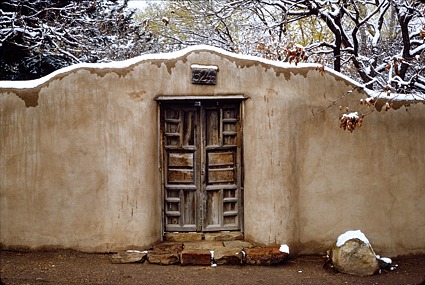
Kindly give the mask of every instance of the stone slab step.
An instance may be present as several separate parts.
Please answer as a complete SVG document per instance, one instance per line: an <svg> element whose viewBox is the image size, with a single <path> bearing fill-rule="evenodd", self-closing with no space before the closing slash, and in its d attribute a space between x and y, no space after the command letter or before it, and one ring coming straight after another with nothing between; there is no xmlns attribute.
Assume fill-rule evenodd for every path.
<svg viewBox="0 0 425 285"><path fill-rule="evenodd" d="M224 247L229 248L241 248L239 249L246 248L252 248L256 246L247 241L241 240L235 240L233 241L223 241L223 243Z"/></svg>
<svg viewBox="0 0 425 285"><path fill-rule="evenodd" d="M172 252L168 251L152 250L153 251L149 251L147 255L147 259L149 263L154 264L167 265L180 264L180 256L179 252L176 251Z"/></svg>
<svg viewBox="0 0 425 285"><path fill-rule="evenodd" d="M256 248L249 248L245 249L246 257L245 255L246 260L246 264L253 265L269 265L282 263L288 258L288 254L280 251L280 247L260 247Z"/></svg>
<svg viewBox="0 0 425 285"><path fill-rule="evenodd" d="M191 241L200 241L203 239L203 235L202 233L190 232L188 233L165 233L164 236L164 241L174 242Z"/></svg>
<svg viewBox="0 0 425 285"><path fill-rule="evenodd" d="M197 241L205 240L206 241L226 241L243 240L244 236L242 232L222 232L200 233L195 232L181 233L174 233L170 232L164 234L164 241L173 242Z"/></svg>
<svg viewBox="0 0 425 285"><path fill-rule="evenodd" d="M280 251L281 247L277 246L269 247L256 247L252 243L243 240L223 241L207 241L166 242L156 244L150 251L128 250L112 255L111 259L112 263L141 263L146 260L150 263L154 264L169 265L173 264L190 265L238 265L242 264L253 265L270 265L282 263L287 259L289 253Z"/></svg>
<svg viewBox="0 0 425 285"><path fill-rule="evenodd" d="M183 245L184 249L197 250L210 250L208 251L219 249L217 248L222 248L224 247L223 242L219 241L194 241L192 242L184 242Z"/></svg>
<svg viewBox="0 0 425 285"><path fill-rule="evenodd" d="M243 264L244 258L244 253L243 253L241 248L227 248L223 247L213 251L213 262L218 265L238 265Z"/></svg>
<svg viewBox="0 0 425 285"><path fill-rule="evenodd" d="M213 233L205 233L204 235L204 239L207 241L227 241L242 240L245 238L244 237L243 233L239 232L215 232Z"/></svg>
<svg viewBox="0 0 425 285"><path fill-rule="evenodd" d="M180 263L183 265L211 265L211 253L209 250L203 249L194 250L188 249L184 249L180 254Z"/></svg>
<svg viewBox="0 0 425 285"><path fill-rule="evenodd" d="M183 243L179 242L164 242L154 245L152 250L148 251L147 259L149 263L165 265L180 264L180 253L183 249Z"/></svg>
<svg viewBox="0 0 425 285"><path fill-rule="evenodd" d="M153 246L153 250L158 251L177 252L179 252L183 250L183 243L181 242L162 242Z"/></svg>

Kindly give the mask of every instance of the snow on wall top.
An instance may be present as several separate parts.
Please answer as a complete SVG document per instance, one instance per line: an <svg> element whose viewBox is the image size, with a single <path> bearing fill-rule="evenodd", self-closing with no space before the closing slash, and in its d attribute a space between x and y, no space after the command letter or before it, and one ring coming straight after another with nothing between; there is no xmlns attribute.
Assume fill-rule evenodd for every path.
<svg viewBox="0 0 425 285"><path fill-rule="evenodd" d="M204 45L196 45L178 51L169 53L147 54L126 60L122 61L117 61L105 63L82 63L76 64L57 70L50 74L41 78L33 80L17 81L0 81L0 88L17 89L26 89L35 88L45 83L51 79L59 75L68 73L74 70L84 68L107 69L112 69L127 68L142 61L153 60L168 60L177 59L193 52L208 51L212 52L233 58L243 60L255 61L272 66L283 68L289 68L293 69L300 68L317 68L322 66L320 64L306 63L300 63L297 65L288 63L269 60L254 56L231 53L220 48ZM362 87L359 83L348 77L340 73L328 68L325 68L327 73L330 73L344 80L357 87Z"/></svg>

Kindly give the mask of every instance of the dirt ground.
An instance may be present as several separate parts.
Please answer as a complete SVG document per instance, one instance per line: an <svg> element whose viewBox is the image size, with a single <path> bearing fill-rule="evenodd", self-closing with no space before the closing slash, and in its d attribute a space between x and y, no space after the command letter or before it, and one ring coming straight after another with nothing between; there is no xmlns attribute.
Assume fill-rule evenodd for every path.
<svg viewBox="0 0 425 285"><path fill-rule="evenodd" d="M202 285L219 284L342 284L425 284L425 255L393 258L393 263L398 265L395 271L384 271L377 275L366 277L359 277L338 273L323 268L325 258L321 256L303 256L289 259L285 264L274 266L220 266L216 267L204 266L184 266L176 265L164 266L145 263L125 264L112 264L110 260L111 254L91 254L65 250L59 251L46 251L24 252L0 251L0 276L3 284L147 284L152 285L159 284L163 285L168 284Z"/></svg>

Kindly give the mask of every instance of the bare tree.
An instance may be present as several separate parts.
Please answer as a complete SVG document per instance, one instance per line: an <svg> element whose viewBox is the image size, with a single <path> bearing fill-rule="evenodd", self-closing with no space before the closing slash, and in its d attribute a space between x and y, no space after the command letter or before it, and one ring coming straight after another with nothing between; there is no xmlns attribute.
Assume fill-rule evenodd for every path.
<svg viewBox="0 0 425 285"><path fill-rule="evenodd" d="M297 60L306 60L309 54L309 61L319 62L363 82L365 88L373 89L377 91L397 93L408 93L423 97L425 92L425 61L423 56L425 31L424 14L425 3L415 0L255 0L229 0L225 1L211 0L187 0L170 2L168 24L162 27L160 33L167 41L169 48L178 43L179 47L196 43L208 43L231 51L263 56L271 59L288 61ZM301 41L308 42L305 46L295 45ZM160 17L159 10L153 20Z"/></svg>
<svg viewBox="0 0 425 285"><path fill-rule="evenodd" d="M360 101L353 111L349 108L340 106L339 124L342 129L351 131L362 124L364 115L376 109L386 110L425 101L425 60L424 56L425 44L425 2L417 0L181 0L163 3L161 9L155 8L145 12L140 16L149 20L147 27L163 44L158 49L168 51L194 44L210 44L234 52L260 56L270 59L296 63L303 61L321 63L320 72L324 72L324 65L359 81L371 97ZM312 113L322 112L335 105L354 90L350 90L332 101L329 106ZM165 17L166 21L159 22Z"/></svg>
<svg viewBox="0 0 425 285"><path fill-rule="evenodd" d="M40 77L60 67L79 62L94 62L124 59L146 52L159 52L174 51L193 44L207 44L223 48L233 52L260 56L270 59L297 63L301 61L315 62L341 72L360 82L373 98L360 102L366 108L371 105L386 110L395 107L394 101L404 101L410 104L417 100L425 102L425 2L418 0L191 0L165 1L148 6L146 10L133 17L133 11L127 9L127 0L6 0L0 3L0 79L28 79ZM352 130L363 121L361 112L350 112L344 108L340 117L340 127ZM348 92L330 103L334 106Z"/></svg>
<svg viewBox="0 0 425 285"><path fill-rule="evenodd" d="M123 59L139 54L144 51L151 37L145 31L143 27L132 21L133 12L127 8L127 0L105 0L101 1L87 0L6 0L0 3L0 79L31 79L43 76L61 67L80 62L93 62Z"/></svg>

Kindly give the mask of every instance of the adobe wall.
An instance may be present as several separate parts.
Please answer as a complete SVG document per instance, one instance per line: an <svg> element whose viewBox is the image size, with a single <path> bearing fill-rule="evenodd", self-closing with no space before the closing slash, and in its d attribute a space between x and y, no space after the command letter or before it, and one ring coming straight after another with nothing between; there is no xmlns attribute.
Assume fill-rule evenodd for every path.
<svg viewBox="0 0 425 285"><path fill-rule="evenodd" d="M241 94L247 98L244 102L244 230L246 239L262 244L288 244L294 253L324 253L339 234L351 229L362 229L378 253L389 256L425 252L425 141L425 105L418 104L405 111L374 112L365 119L365 125L351 134L338 129L338 107L313 115L312 110L316 111L328 106L329 102L354 87L353 83L328 70L322 75L314 66L279 64L252 57L239 57L223 51L203 46L168 55L146 56L128 62L127 67L76 66L56 72L50 79L28 88L14 88L10 82L0 82L0 242L3 248L25 247L30 248L51 247L105 252L134 247L147 247L161 239L161 201L158 132L158 111L157 96L207 96ZM191 64L217 65L219 69L216 85L191 85ZM355 91L341 105L351 104L366 96Z"/></svg>

